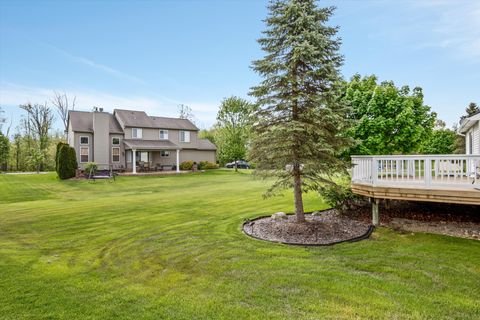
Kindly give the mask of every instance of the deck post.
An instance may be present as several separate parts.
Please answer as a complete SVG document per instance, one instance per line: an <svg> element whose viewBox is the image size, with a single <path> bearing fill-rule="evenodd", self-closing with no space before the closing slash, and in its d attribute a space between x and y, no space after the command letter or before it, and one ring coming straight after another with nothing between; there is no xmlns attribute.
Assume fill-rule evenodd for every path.
<svg viewBox="0 0 480 320"><path fill-rule="evenodd" d="M375 227L376 226L379 224L379 199L373 198L371 199L372 205L372 223Z"/></svg>

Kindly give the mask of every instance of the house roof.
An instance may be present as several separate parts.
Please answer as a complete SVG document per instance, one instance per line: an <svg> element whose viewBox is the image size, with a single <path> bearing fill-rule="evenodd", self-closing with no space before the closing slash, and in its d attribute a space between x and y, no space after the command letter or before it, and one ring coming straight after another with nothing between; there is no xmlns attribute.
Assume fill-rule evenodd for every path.
<svg viewBox="0 0 480 320"><path fill-rule="evenodd" d="M149 116L143 111L126 110L120 109L115 109L114 112L120 119L125 127L153 128L165 129L169 129L192 130L197 131L199 130L189 119L171 118L165 117Z"/></svg>
<svg viewBox="0 0 480 320"><path fill-rule="evenodd" d="M198 149L201 150L217 150L217 148L210 140L206 139L198 139Z"/></svg>
<svg viewBox="0 0 480 320"><path fill-rule="evenodd" d="M164 150L179 149L181 148L177 145L168 140L150 140L130 139L125 139L123 140L126 149L150 150Z"/></svg>
<svg viewBox="0 0 480 320"><path fill-rule="evenodd" d="M479 121L480 121L480 113L477 114L472 116L468 118L466 118L462 121L458 130L461 133L466 133L473 125Z"/></svg>
<svg viewBox="0 0 480 320"><path fill-rule="evenodd" d="M93 132L93 112L77 111L69 111L69 116L71 123L73 131L82 132ZM109 132L112 133L123 134L123 131L115 117L111 114L107 114L109 115Z"/></svg>

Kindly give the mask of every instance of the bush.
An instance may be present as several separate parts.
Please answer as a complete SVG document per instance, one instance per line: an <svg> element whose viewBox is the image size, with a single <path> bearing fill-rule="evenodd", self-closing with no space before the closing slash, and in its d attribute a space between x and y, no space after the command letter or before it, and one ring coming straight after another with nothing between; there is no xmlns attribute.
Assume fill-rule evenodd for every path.
<svg viewBox="0 0 480 320"><path fill-rule="evenodd" d="M58 164L59 152L62 146L67 145L66 143L62 142L58 142L57 146L56 146L55 163L55 170L57 173L58 175Z"/></svg>
<svg viewBox="0 0 480 320"><path fill-rule="evenodd" d="M94 162L89 162L85 164L84 169L84 170L86 174L90 174L95 175L98 169L98 167L96 163Z"/></svg>
<svg viewBox="0 0 480 320"><path fill-rule="evenodd" d="M60 179L67 179L71 178L75 176L75 171L79 165L77 163L75 149L65 144L60 147L58 158L58 175Z"/></svg>
<svg viewBox="0 0 480 320"><path fill-rule="evenodd" d="M179 167L181 171L182 170L192 170L192 169L194 162L190 160L189 161L185 161L181 163Z"/></svg>
<svg viewBox="0 0 480 320"><path fill-rule="evenodd" d="M365 199L353 193L349 185L350 180L349 177L345 177L339 184L330 184L322 186L319 191L324 200L331 206L336 209L341 211L345 211L361 206L365 205Z"/></svg>
<svg viewBox="0 0 480 320"><path fill-rule="evenodd" d="M198 166L199 171L200 170L217 169L219 168L219 166L218 164L207 161L201 161Z"/></svg>

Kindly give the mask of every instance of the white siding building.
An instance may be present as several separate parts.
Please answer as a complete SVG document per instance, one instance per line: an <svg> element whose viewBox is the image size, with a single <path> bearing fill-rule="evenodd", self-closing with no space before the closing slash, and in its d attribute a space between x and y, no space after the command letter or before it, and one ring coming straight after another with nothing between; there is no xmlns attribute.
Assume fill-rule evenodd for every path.
<svg viewBox="0 0 480 320"><path fill-rule="evenodd" d="M480 155L480 113L473 116L468 118L467 118L461 122L461 125L459 129L460 133L465 135L466 149L466 154Z"/></svg>

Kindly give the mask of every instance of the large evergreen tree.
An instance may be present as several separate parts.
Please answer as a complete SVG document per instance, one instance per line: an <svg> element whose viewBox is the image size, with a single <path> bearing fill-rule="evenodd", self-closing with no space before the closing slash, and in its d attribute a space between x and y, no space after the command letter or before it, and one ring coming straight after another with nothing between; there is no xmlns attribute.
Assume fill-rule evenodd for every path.
<svg viewBox="0 0 480 320"><path fill-rule="evenodd" d="M256 173L265 176L274 176L278 178L266 194L271 195L280 189L293 187L296 218L298 222L305 222L302 196L302 192L318 188L323 183L333 183L329 176L346 168L346 164L335 156L350 140L340 135L346 124L345 115L346 109L338 98L338 84L341 79L339 69L343 62L343 57L339 54L340 40L336 35L339 28L325 25L334 11L334 7L318 8L314 0L282 0L269 3L270 13L266 20L267 28L263 33L264 37L258 40L265 54L264 58L253 62L253 68L263 79L259 85L252 88L251 95L257 98L259 109L256 113L257 119L253 127L254 137L250 156L256 164Z"/></svg>

